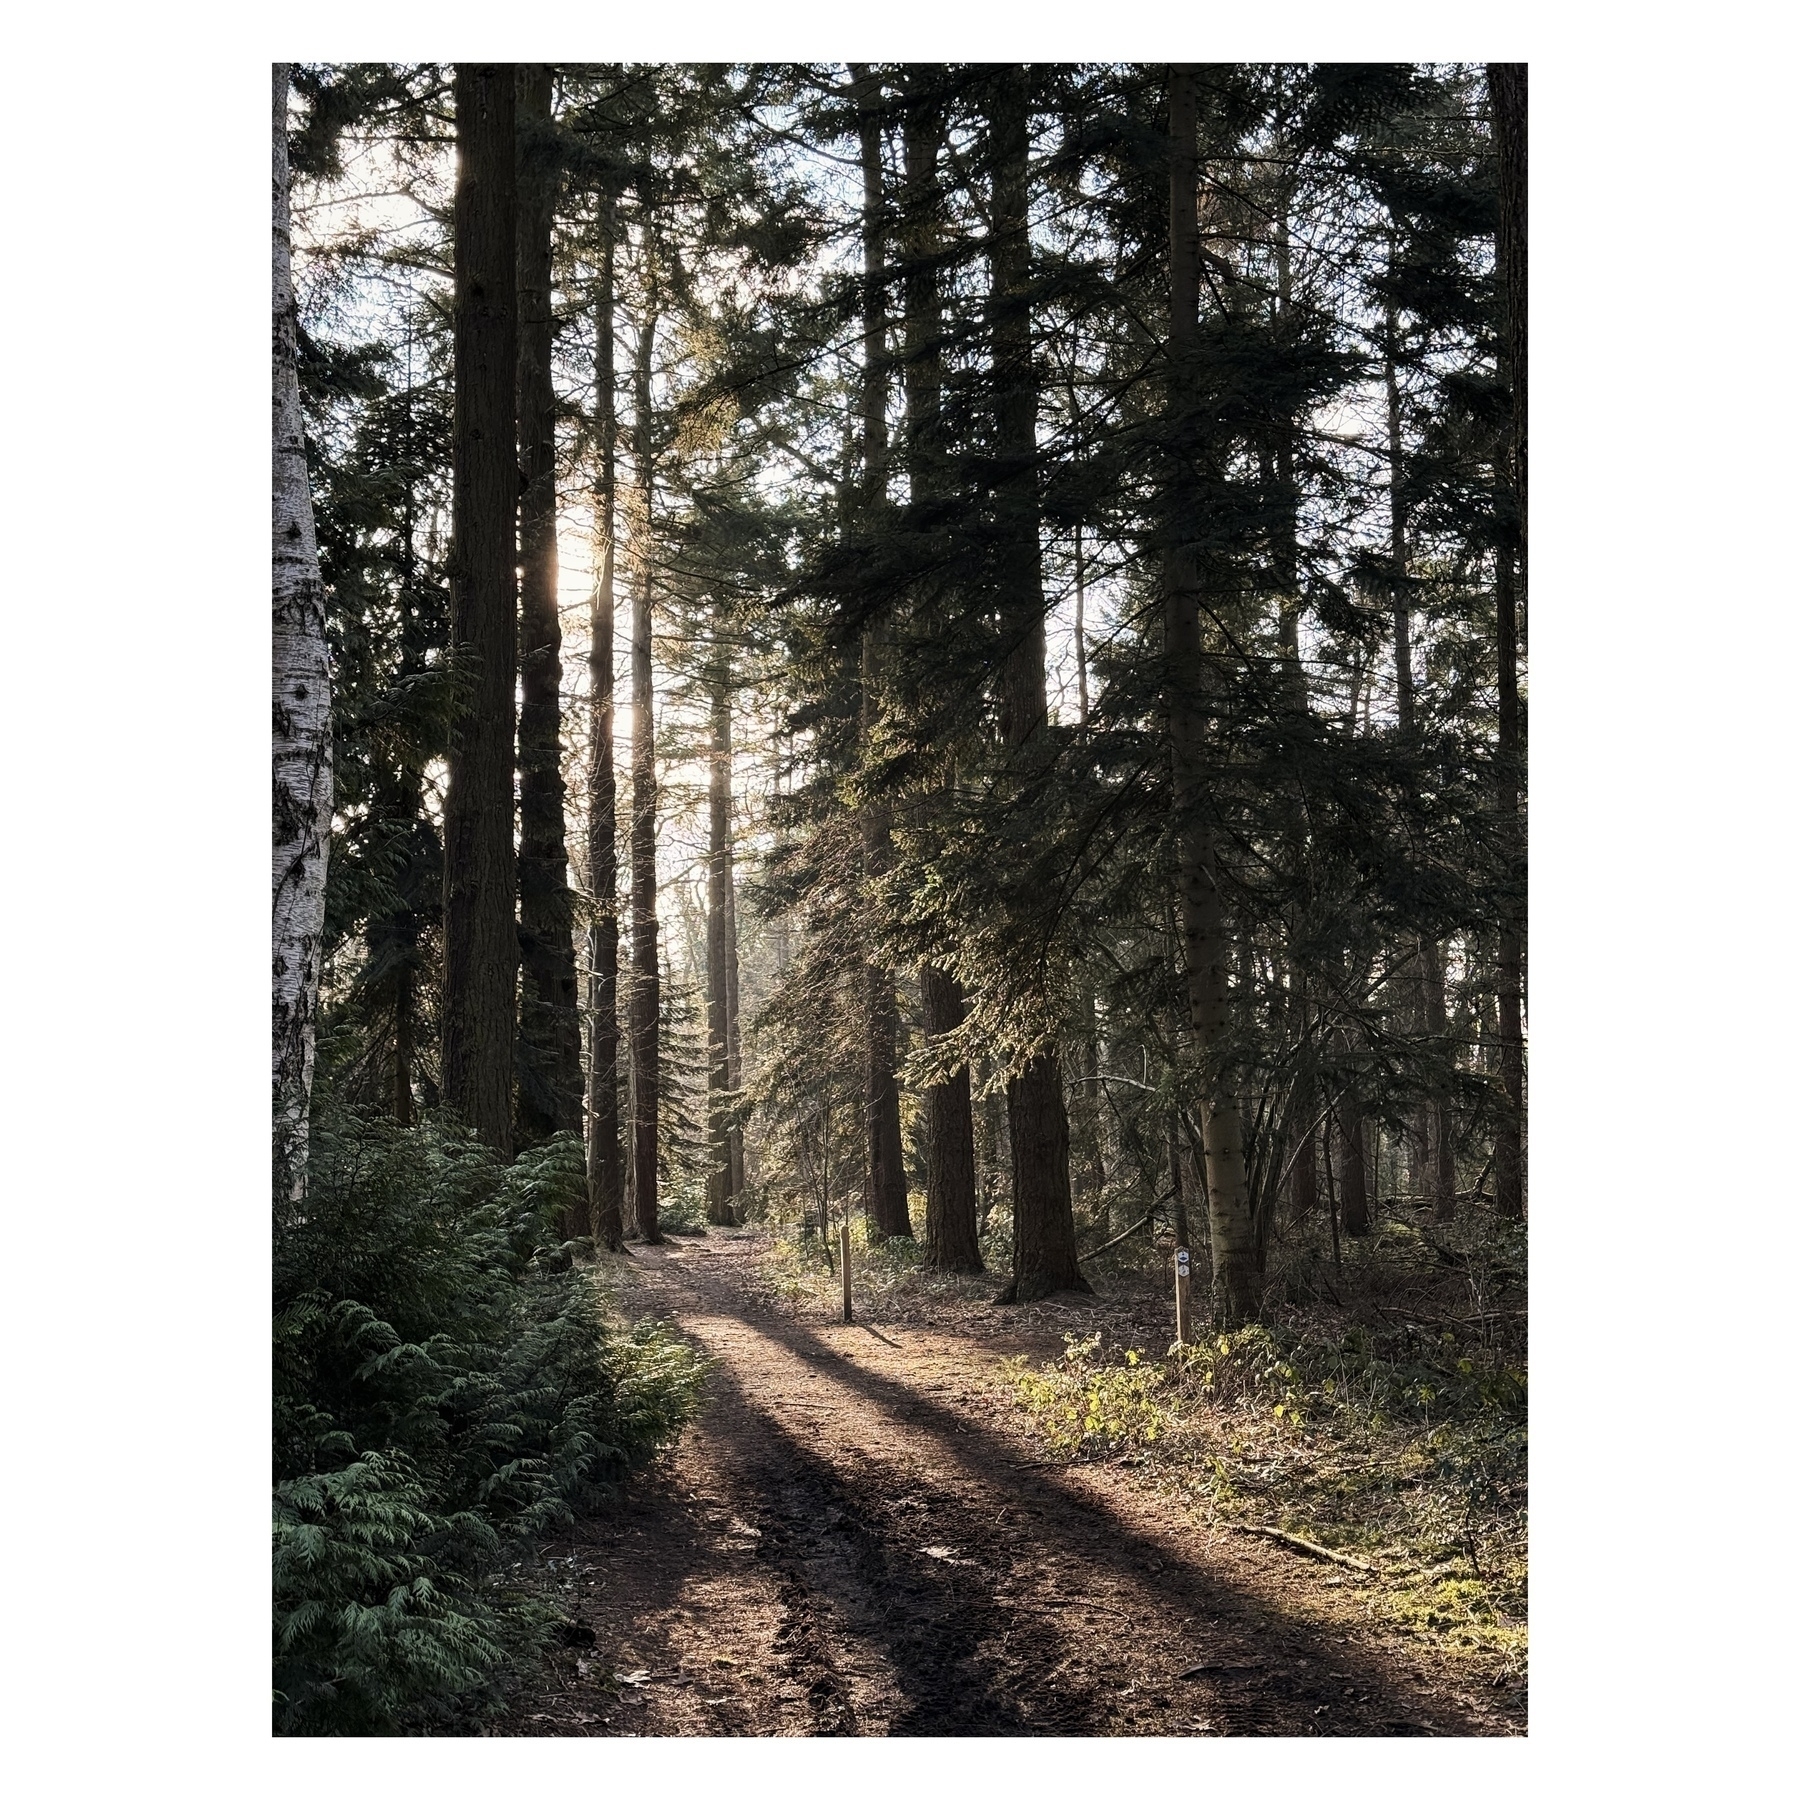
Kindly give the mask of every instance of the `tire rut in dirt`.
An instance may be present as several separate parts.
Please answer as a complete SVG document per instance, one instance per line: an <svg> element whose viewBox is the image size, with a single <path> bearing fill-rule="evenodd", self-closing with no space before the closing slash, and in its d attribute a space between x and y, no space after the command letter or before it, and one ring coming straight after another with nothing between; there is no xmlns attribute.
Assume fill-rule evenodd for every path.
<svg viewBox="0 0 1800 1800"><path fill-rule="evenodd" d="M1003 1600L996 1591L1001 1576L982 1559L934 1562L910 1521L898 1520L880 1501L863 1499L830 1463L795 1448L779 1470L759 1470L751 1503L765 1535L758 1552L775 1566L790 1621L782 1646L792 1679L804 1686L820 1734L879 1731L887 1735L976 1736L1096 1733L1107 1730L1107 1705L1085 1682L1056 1685L1067 1650L1058 1632ZM857 1641L874 1651L898 1688L898 1694L857 1698L853 1674ZM954 1513L952 1496L928 1496L928 1509Z"/></svg>

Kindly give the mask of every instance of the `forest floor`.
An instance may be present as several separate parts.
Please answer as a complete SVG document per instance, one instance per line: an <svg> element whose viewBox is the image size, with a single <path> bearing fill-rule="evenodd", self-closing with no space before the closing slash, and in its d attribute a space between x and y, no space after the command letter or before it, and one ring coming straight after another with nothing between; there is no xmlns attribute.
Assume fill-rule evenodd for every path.
<svg viewBox="0 0 1800 1800"><path fill-rule="evenodd" d="M1237 1530L1128 1463L1053 1460L1018 1401L1018 1358L1056 1359L1071 1329L1148 1343L1168 1334L1166 1307L1153 1287L1107 1283L1101 1298L997 1309L980 1282L940 1283L927 1304L872 1306L867 1322L837 1323L817 1282L796 1284L765 1233L719 1231L605 1260L599 1275L628 1316L664 1318L711 1359L707 1406L676 1447L630 1481L620 1505L549 1542L526 1579L567 1618L562 1648L523 1681L506 1713L471 1728L488 1735L1512 1735L1526 1730L1522 1658L1447 1653L1378 1603L1389 1572L1362 1575Z"/></svg>

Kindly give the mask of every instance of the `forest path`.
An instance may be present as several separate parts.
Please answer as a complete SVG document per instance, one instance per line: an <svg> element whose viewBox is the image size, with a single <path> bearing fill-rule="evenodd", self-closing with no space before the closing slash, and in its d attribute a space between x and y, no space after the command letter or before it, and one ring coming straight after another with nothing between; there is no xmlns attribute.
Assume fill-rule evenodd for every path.
<svg viewBox="0 0 1800 1800"><path fill-rule="evenodd" d="M514 1735L1490 1735L1523 1729L1420 1649L1377 1626L1329 1569L1255 1539L1211 1529L1108 1466L1049 1467L1018 1421L998 1361L1005 1353L1057 1354L1059 1339L974 1337L943 1329L782 1317L754 1294L756 1238L720 1235L634 1250L620 1297L630 1314L664 1318L713 1359L705 1410L672 1454L630 1484L622 1509L584 1521L549 1548L550 1594L594 1639L563 1650L491 1732Z"/></svg>

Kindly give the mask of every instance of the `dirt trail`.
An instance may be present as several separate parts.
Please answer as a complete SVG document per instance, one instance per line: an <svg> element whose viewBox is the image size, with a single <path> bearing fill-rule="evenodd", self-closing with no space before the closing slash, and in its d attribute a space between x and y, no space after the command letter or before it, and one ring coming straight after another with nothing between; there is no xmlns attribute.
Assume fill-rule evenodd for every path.
<svg viewBox="0 0 1800 1800"><path fill-rule="evenodd" d="M549 1550L547 1590L578 1623L574 1639L492 1732L507 1735L1481 1735L1518 1733L1523 1720L1462 1684L1427 1652L1378 1628L1326 1567L1177 1515L1117 1469L1045 1467L996 1378L1000 1354L1057 1352L1056 1340L980 1338L934 1328L785 1319L752 1302L744 1278L757 1241L720 1237L636 1251L623 1299L631 1312L665 1317L714 1360L708 1408L671 1456L631 1486L623 1510L584 1522Z"/></svg>

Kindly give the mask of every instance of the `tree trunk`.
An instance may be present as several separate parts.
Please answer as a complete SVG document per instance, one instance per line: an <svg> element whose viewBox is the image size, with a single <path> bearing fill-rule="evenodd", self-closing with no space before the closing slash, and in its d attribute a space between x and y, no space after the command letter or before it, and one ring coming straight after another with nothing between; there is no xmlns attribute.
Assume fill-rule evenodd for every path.
<svg viewBox="0 0 1800 1800"><path fill-rule="evenodd" d="M458 167L454 209L455 349L450 639L468 685L451 729L444 810L445 897L442 1059L445 1103L502 1156L511 1155L513 1050L518 943L515 915L514 809L517 465L515 428L516 320L515 88L512 64L458 64L454 75Z"/></svg>
<svg viewBox="0 0 1800 1800"><path fill-rule="evenodd" d="M614 291L616 208L610 191L602 200L603 243L597 318L596 415L600 468L595 503L597 554L590 623L590 738L588 772L588 860L592 910L589 934L589 1056L587 1076L588 1168L590 1214L595 1242L614 1252L623 1248L624 1161L619 1118L618 914L617 881L614 672L617 429L615 396Z"/></svg>
<svg viewBox="0 0 1800 1800"><path fill-rule="evenodd" d="M863 364L861 389L863 482L858 504L864 528L880 520L887 507L888 438L886 421L889 381L886 347L885 239L880 82L863 65L850 64L858 111L863 196ZM875 1237L911 1236L896 1070L898 1011L893 972L870 954L864 969L865 1104L868 1183L864 1207ZM887 804L865 797L861 814L866 905L870 914L864 942L874 941L872 885L885 873L891 854L891 826ZM873 623L865 629L862 647L862 732L865 769L873 762L873 739L880 720L883 667L881 627Z"/></svg>
<svg viewBox="0 0 1800 1800"><path fill-rule="evenodd" d="M635 580L631 641L633 725L631 851L632 964L631 1009L631 1229L647 1243L662 1242L658 1218L659 1082L661 985L658 952L656 840L657 783L652 652L655 488L652 400L653 345L658 316L655 286L653 223L645 221L645 298L639 326L634 376L634 454L639 492L634 522Z"/></svg>
<svg viewBox="0 0 1800 1800"><path fill-rule="evenodd" d="M1420 950L1423 963L1424 1024L1433 1055L1446 1073L1436 1077L1440 1090L1429 1109L1429 1138L1425 1148L1430 1180L1428 1190L1436 1219L1446 1222L1454 1217L1457 1208L1456 1131L1454 1110L1442 1086L1452 1067L1455 1051L1449 1025L1441 945L1420 939Z"/></svg>
<svg viewBox="0 0 1800 1800"><path fill-rule="evenodd" d="M1506 1101L1495 1144L1496 1209L1503 1218L1524 1217L1523 1113L1524 1101L1523 1005L1524 847L1519 805L1523 771L1523 748L1517 677L1517 588L1526 583L1528 498L1527 459L1528 242L1527 219L1527 69L1525 64L1499 63L1486 65L1498 175L1499 217L1495 255L1504 304L1504 367L1511 391L1511 421L1502 489L1511 499L1513 531L1502 530L1497 559L1499 693L1498 802L1518 871L1504 902L1499 942L1499 1026L1502 1080Z"/></svg>
<svg viewBox="0 0 1800 1800"><path fill-rule="evenodd" d="M1239 1109L1232 1081L1213 1065L1231 1021L1225 969L1231 953L1217 877L1215 835L1205 816L1208 763L1206 695L1212 684L1202 646L1199 616L1199 577L1193 546L1199 531L1199 500L1186 455L1203 424L1194 394L1194 363L1197 355L1199 276L1197 75L1192 65L1175 65L1170 72L1170 424L1175 440L1169 452L1169 542L1165 554L1165 655L1180 903L1189 1014L1202 1075L1201 1105L1216 1324L1230 1330L1257 1317L1262 1295Z"/></svg>
<svg viewBox="0 0 1800 1800"><path fill-rule="evenodd" d="M939 276L935 260L940 251L942 202L938 168L944 133L943 108L921 92L931 75L915 64L907 70L907 105L903 123L904 364L906 468L915 522L944 494L949 480L942 433L943 327ZM978 1185L969 1069L965 1060L945 1079L926 1087L926 1187L925 1262L934 1268L980 1273ZM965 995L959 982L945 970L929 963L920 970L923 1028L928 1045L957 1029L965 1018ZM924 598L928 616L937 614L936 594Z"/></svg>
<svg viewBox="0 0 1800 1800"><path fill-rule="evenodd" d="M1343 1225L1346 1236L1357 1238L1368 1236L1371 1229L1371 1212L1367 1178L1366 1132L1360 1103L1347 1094L1338 1102L1342 1146L1340 1180Z"/></svg>
<svg viewBox="0 0 1800 1800"><path fill-rule="evenodd" d="M1292 1155L1288 1184L1290 1217L1297 1223L1309 1216L1316 1206L1318 1190L1317 1145L1317 1132L1309 1115L1301 1122L1305 1133Z"/></svg>
<svg viewBox="0 0 1800 1800"><path fill-rule="evenodd" d="M1524 1217L1523 874L1521 868L1512 876L1518 897L1509 894L1503 902L1498 942L1498 1025L1501 1077L1505 1100L1495 1137L1495 1207L1501 1217L1516 1219ZM1519 818L1519 774L1522 764L1521 724L1517 682L1516 605L1513 556L1504 544L1498 552L1499 686L1498 800L1502 820L1512 825L1509 848L1517 861L1522 862L1523 844Z"/></svg>
<svg viewBox="0 0 1800 1800"><path fill-rule="evenodd" d="M582 1080L572 895L568 882L561 747L561 636L557 597L555 390L552 383L551 259L556 177L551 127L552 71L545 63L518 66L518 433L522 490L519 503L520 586L518 764L519 770L518 925L521 965L515 1142L533 1144L556 1132L582 1130ZM563 1221L568 1236L587 1233L586 1207L581 1204Z"/></svg>
<svg viewBox="0 0 1800 1800"><path fill-rule="evenodd" d="M1001 633L1006 650L1000 683L1000 728L1012 767L1018 771L1046 752L1045 643L1036 434L1039 392L1031 339L1029 204L1029 86L1024 66L1007 66L997 74L989 119L994 164L989 319L995 389L996 532L1004 545L999 566ZM1092 1292L1077 1260L1069 1163L1069 1129L1059 1050L1051 1041L1007 1085L1014 1210L1014 1273L1001 1301L1029 1301L1061 1289Z"/></svg>
<svg viewBox="0 0 1800 1800"><path fill-rule="evenodd" d="M728 1113L730 1103L728 957L730 792L731 768L730 669L725 641L723 608L715 611L715 645L711 685L711 743L709 796L708 900L706 926L708 1062L708 1145L707 1218L714 1225L733 1224L733 1173Z"/></svg>
<svg viewBox="0 0 1800 1800"><path fill-rule="evenodd" d="M1497 270L1504 298L1506 371L1511 391L1511 424L1508 481L1517 510L1519 557L1523 565L1527 540L1527 351L1528 347L1527 114L1527 64L1499 63L1486 65L1498 176L1499 215L1496 245Z"/></svg>
<svg viewBox="0 0 1800 1800"><path fill-rule="evenodd" d="M927 1116L926 1144L927 1158L925 1243L924 1262L936 1269L982 1273L970 1073L965 1061L947 1078L925 1089ZM920 972L924 1031L929 1044L958 1028L966 1018L963 990L952 976L928 964Z"/></svg>
<svg viewBox="0 0 1800 1800"><path fill-rule="evenodd" d="M1400 329L1397 311L1390 301L1386 311L1384 366L1388 422L1390 529L1398 723L1402 739L1411 742L1416 731L1416 689L1412 650L1410 599L1409 504L1399 388ZM1420 1192L1432 1201L1435 1217L1448 1220L1455 1212L1454 1117L1442 1075L1432 1073L1433 1093L1408 1134L1413 1168L1418 1172ZM1419 935L1415 940L1419 971L1413 984L1414 1027L1423 1031L1434 1064L1450 1057L1441 946Z"/></svg>
<svg viewBox="0 0 1800 1800"><path fill-rule="evenodd" d="M297 1211L304 1205L332 798L330 667L325 628L325 596L319 570L297 372L297 313L292 289L287 118L290 64L273 64L272 203L272 1117L276 1195Z"/></svg>
<svg viewBox="0 0 1800 1800"><path fill-rule="evenodd" d="M745 1219L746 1173L743 1130L737 1110L743 1085L739 1015L739 960L733 843L729 818L724 848L726 924L726 1026L727 1082L731 1097L732 1114L727 1133L731 1204L734 1218L741 1223Z"/></svg>

